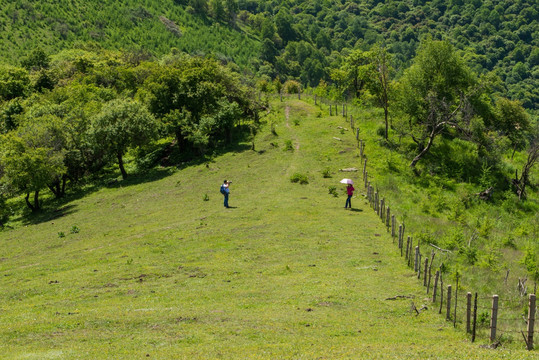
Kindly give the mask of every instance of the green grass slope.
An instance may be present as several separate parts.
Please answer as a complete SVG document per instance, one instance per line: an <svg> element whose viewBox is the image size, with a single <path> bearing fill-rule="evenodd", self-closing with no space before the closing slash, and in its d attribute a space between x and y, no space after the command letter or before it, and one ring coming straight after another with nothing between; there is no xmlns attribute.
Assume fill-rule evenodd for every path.
<svg viewBox="0 0 539 360"><path fill-rule="evenodd" d="M5 359L315 359L437 359L534 358L536 354L515 348L491 350L481 349L431 308L417 316L410 310L411 300L419 308L428 302L414 275L405 266L393 242L363 198L360 184L352 201L353 211L343 210L345 198L340 179L351 175L338 172L342 168L360 165L354 139L341 117L316 117L317 109L302 101L277 102L263 120L266 124L255 139L255 151L230 152L208 163L166 173L157 180L121 182L65 204L54 219L0 233L0 352ZM224 178L232 180L230 209L224 209L218 187ZM305 185L289 182L294 173L308 175L309 183ZM331 184L341 188L337 199L327 193ZM384 299L398 295L414 297L392 301ZM324 179L321 171L329 169L333 177ZM350 176L359 183L359 172Z"/></svg>

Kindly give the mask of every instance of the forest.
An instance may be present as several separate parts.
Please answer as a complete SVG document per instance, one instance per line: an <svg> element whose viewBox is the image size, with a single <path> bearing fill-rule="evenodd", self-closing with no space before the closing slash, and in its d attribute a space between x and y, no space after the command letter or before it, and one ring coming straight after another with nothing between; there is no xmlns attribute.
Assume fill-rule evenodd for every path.
<svg viewBox="0 0 539 360"><path fill-rule="evenodd" d="M317 86L321 80L337 86L339 82L331 74L354 49L369 50L375 43L384 46L391 55L396 78L409 66L421 40L426 36L450 42L462 55L473 70L478 74L494 73L503 83L502 95L512 100L519 100L526 109L537 109L538 100L539 28L537 7L533 1L421 0L400 1L388 0L340 1L318 0L303 1L209 0L125 1L120 4L114 1L63 1L55 2L23 0L6 4L0 11L0 48L5 62L15 65L32 50L40 47L50 54L86 43L96 43L107 49L122 49L144 57L159 57L169 53L172 47L191 54L211 54L223 62L233 62L252 75L279 78L283 82L289 79L299 80L305 86ZM340 93L335 96L350 97L351 93Z"/></svg>

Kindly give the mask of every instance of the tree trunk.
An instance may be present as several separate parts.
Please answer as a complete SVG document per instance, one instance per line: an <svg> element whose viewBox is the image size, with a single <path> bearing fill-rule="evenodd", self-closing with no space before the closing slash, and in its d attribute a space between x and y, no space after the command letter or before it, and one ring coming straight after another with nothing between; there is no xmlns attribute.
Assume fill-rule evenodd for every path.
<svg viewBox="0 0 539 360"><path fill-rule="evenodd" d="M388 140L388 111L387 106L384 106L385 125L385 140Z"/></svg>
<svg viewBox="0 0 539 360"><path fill-rule="evenodd" d="M36 212L40 209L39 202L39 191L35 191L34 195L34 199L33 204L29 201L30 195L30 193L28 192L25 197L25 202L32 212Z"/></svg>
<svg viewBox="0 0 539 360"><path fill-rule="evenodd" d="M420 159L429 151L433 143L433 141L436 135L436 127L435 130L434 128L429 136L429 139L427 145L413 160L410 165L411 168L415 168L415 166Z"/></svg>
<svg viewBox="0 0 539 360"><path fill-rule="evenodd" d="M65 195L65 191L67 179L67 177L68 176L64 175L62 177L62 183L61 190L62 196Z"/></svg>
<svg viewBox="0 0 539 360"><path fill-rule="evenodd" d="M25 197L25 201L27 205L31 210L33 213L35 210L33 206L30 202L29 200L30 194L31 193L27 193Z"/></svg>
<svg viewBox="0 0 539 360"><path fill-rule="evenodd" d="M36 192L35 190L34 197L34 207L36 210L40 210L39 197L39 190L37 190Z"/></svg>
<svg viewBox="0 0 539 360"><path fill-rule="evenodd" d="M117 156L119 168L121 172L122 178L125 180L127 177L127 173L124 167L123 158L121 153L119 151L117 155Z"/></svg>
<svg viewBox="0 0 539 360"><path fill-rule="evenodd" d="M61 179L57 178L53 181L53 183L48 185L48 187L55 196L57 199L63 197L63 194L60 180Z"/></svg>

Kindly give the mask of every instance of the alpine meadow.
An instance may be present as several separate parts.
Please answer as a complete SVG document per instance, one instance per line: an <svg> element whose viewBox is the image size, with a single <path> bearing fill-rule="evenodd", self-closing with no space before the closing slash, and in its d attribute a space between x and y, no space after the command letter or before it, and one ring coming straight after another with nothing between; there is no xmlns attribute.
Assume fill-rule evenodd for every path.
<svg viewBox="0 0 539 360"><path fill-rule="evenodd" d="M422 0L315 0L263 1L249 0L5 1L0 8L0 350L4 359L536 359L539 325L536 296L539 273L539 10L536 1ZM218 189L227 183L229 195Z"/></svg>

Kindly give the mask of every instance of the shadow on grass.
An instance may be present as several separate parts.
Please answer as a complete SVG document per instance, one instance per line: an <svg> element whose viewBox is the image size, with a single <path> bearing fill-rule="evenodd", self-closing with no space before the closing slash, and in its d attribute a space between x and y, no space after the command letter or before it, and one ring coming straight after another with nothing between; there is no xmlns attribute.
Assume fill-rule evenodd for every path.
<svg viewBox="0 0 539 360"><path fill-rule="evenodd" d="M10 222L20 222L23 226L44 223L76 212L76 206L69 203L85 197L104 188L114 189L158 181L172 175L175 171L211 162L213 158L230 152L239 153L251 150L251 145L243 142L239 142L232 143L219 149L214 151L211 155L199 156L194 156L190 159L184 161L180 161L173 165L166 167L160 167L159 165L133 173L129 174L126 179L121 179L119 172L113 164L110 168L104 170L98 177L87 179L83 182L76 184L70 184L67 192L65 196L61 198L55 198L50 195L41 197L40 203L43 202L42 209L36 212L31 212L26 206L22 200L20 204L20 211L18 215L13 216Z"/></svg>
<svg viewBox="0 0 539 360"><path fill-rule="evenodd" d="M52 210L47 206L46 208L36 212L24 212L20 215L20 219L23 225L33 225L51 221L74 213L76 210L76 206L71 204L67 204L63 203L64 206L60 206Z"/></svg>
<svg viewBox="0 0 539 360"><path fill-rule="evenodd" d="M363 210L361 209L351 208L350 211L353 212L363 212Z"/></svg>

